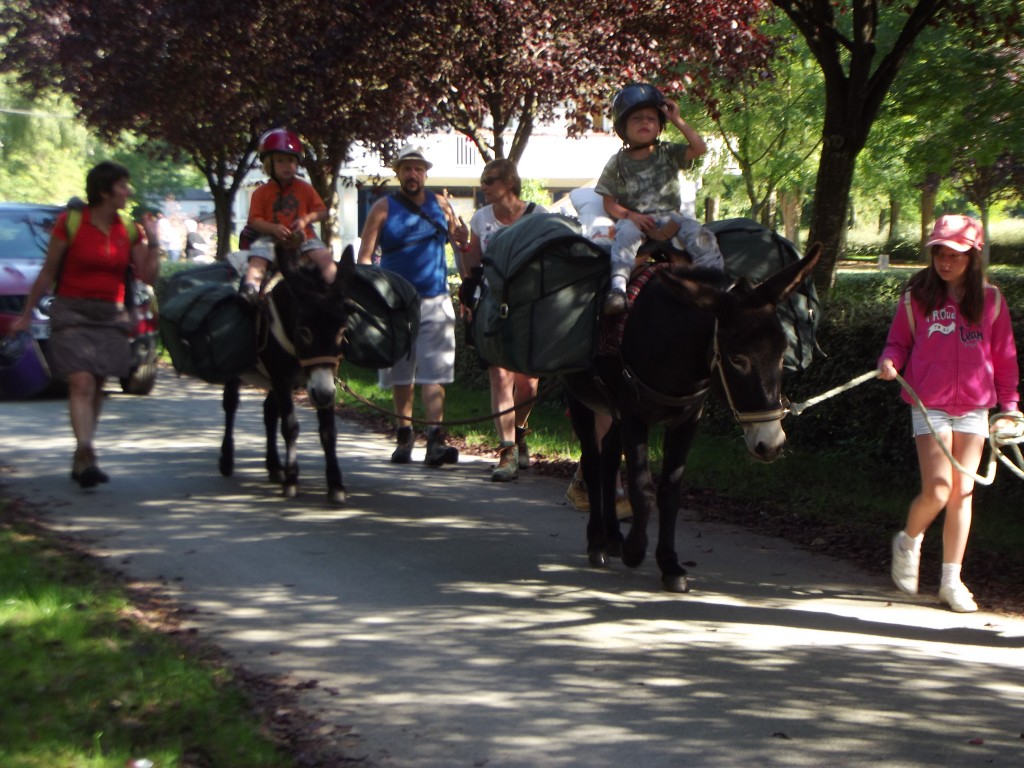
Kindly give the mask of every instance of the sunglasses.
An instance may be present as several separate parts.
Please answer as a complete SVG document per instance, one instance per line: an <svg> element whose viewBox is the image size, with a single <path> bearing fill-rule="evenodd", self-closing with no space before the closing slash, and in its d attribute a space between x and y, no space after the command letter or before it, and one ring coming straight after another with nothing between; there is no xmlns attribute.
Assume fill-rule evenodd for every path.
<svg viewBox="0 0 1024 768"><path fill-rule="evenodd" d="M501 180L500 177L482 177L480 183L484 186L488 186L496 182Z"/></svg>

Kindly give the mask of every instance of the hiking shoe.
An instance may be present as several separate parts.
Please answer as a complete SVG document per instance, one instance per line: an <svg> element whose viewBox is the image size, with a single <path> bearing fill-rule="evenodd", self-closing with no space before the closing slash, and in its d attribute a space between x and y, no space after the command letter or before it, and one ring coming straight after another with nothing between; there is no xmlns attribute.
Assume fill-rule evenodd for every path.
<svg viewBox="0 0 1024 768"><path fill-rule="evenodd" d="M588 494L585 482L574 477L571 481L565 493L565 498L579 511L588 512L590 508Z"/></svg>
<svg viewBox="0 0 1024 768"><path fill-rule="evenodd" d="M939 598L940 602L945 604L953 611L959 613L969 613L978 611L978 607L973 598L973 595L961 581L953 585L944 585L940 587L939 594Z"/></svg>
<svg viewBox="0 0 1024 768"><path fill-rule="evenodd" d="M602 307L602 314L608 316L614 316L619 315L625 312L627 308L627 298L625 292L621 289L612 289L605 296Z"/></svg>
<svg viewBox="0 0 1024 768"><path fill-rule="evenodd" d="M526 427L515 427L515 439L518 457L517 461L519 469L528 469L530 466L530 455L528 446L525 438L529 431Z"/></svg>
<svg viewBox="0 0 1024 768"><path fill-rule="evenodd" d="M81 487L86 488L94 487L100 483L105 483L109 481L109 476L97 467L95 453L91 447L77 448L73 458L73 464L71 472L71 479L79 483Z"/></svg>
<svg viewBox="0 0 1024 768"><path fill-rule="evenodd" d="M239 288L238 294L241 298L244 304L251 306L255 306L259 299L259 287L253 284L243 282Z"/></svg>
<svg viewBox="0 0 1024 768"><path fill-rule="evenodd" d="M920 553L917 549L905 550L899 545L900 533L896 533L892 541L892 555L891 576L894 583L900 590L908 594L917 594L918 590L919 567L920 563Z"/></svg>
<svg viewBox="0 0 1024 768"><path fill-rule="evenodd" d="M455 447L446 445L446 437L439 429L435 428L428 432L427 441L427 446L424 463L433 467L439 467L444 464L454 464L458 462L459 453Z"/></svg>
<svg viewBox="0 0 1024 768"><path fill-rule="evenodd" d="M503 444L499 451L499 462L496 468L492 471L491 480L494 482L507 482L517 479L518 475L518 448L516 444Z"/></svg>
<svg viewBox="0 0 1024 768"><path fill-rule="evenodd" d="M412 452L415 441L412 429L408 427L404 427L398 429L397 440L397 446L390 459L392 463L400 463L398 464L410 463L412 458Z"/></svg>

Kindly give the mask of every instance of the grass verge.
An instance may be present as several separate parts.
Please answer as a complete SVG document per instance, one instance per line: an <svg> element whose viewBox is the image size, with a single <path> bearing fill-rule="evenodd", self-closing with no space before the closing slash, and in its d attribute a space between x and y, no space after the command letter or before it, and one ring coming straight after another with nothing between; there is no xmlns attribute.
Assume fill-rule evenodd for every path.
<svg viewBox="0 0 1024 768"><path fill-rule="evenodd" d="M285 768L298 765L295 754L306 756L318 746L298 744L297 724L281 722L281 712L296 716L283 689L229 666L216 650L174 629L174 618L155 596L129 591L87 554L34 522L30 511L18 501L0 499L0 641L4 649L0 673L0 764L6 768L122 768L151 761L158 768ZM262 689L266 694L257 701L253 693Z"/></svg>

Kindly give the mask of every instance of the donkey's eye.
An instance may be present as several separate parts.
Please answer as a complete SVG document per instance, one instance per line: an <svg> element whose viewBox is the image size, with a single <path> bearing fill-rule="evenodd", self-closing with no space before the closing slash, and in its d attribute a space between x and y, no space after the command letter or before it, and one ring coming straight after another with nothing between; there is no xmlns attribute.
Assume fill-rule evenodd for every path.
<svg viewBox="0 0 1024 768"><path fill-rule="evenodd" d="M300 343L306 345L312 344L313 340L313 333L309 327L302 326L297 329L296 340Z"/></svg>
<svg viewBox="0 0 1024 768"><path fill-rule="evenodd" d="M751 360L749 356L740 354L735 354L728 357L730 363L739 373L748 374L752 369Z"/></svg>

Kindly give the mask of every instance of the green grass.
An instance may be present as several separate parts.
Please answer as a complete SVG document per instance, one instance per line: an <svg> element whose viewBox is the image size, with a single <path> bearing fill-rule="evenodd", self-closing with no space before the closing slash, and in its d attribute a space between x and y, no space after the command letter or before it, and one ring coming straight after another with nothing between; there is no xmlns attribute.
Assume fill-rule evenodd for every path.
<svg viewBox="0 0 1024 768"><path fill-rule="evenodd" d="M497 448L497 439L493 423L489 391L486 384L478 381L468 384L458 381L446 387L445 420L449 434L465 439L468 444L482 449ZM578 459L579 447L574 438L559 384L545 379L540 384L540 400L535 406L529 420L532 432L529 441L531 451L553 459ZM343 363L338 376L357 394L388 414L394 412L390 392L378 389L376 372ZM341 401L367 415L384 415L358 402L350 394L342 393ZM414 410L414 420L424 417L417 393ZM426 427L421 424L416 427L422 431Z"/></svg>
<svg viewBox="0 0 1024 768"><path fill-rule="evenodd" d="M292 760L259 731L262 725L226 667L206 662L167 635L140 624L129 596L108 575L87 559L55 544L9 511L13 502L0 501L6 522L0 525L0 639L4 651L0 672L0 764L6 768L123 768L129 760L147 758L162 768L170 768L200 759L200 764L244 768L292 766Z"/></svg>

